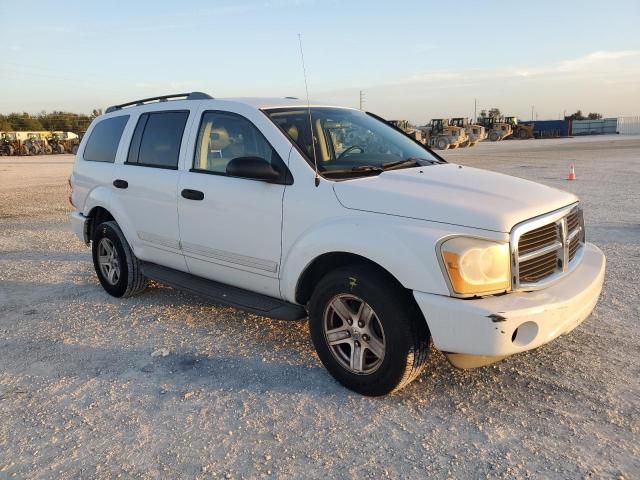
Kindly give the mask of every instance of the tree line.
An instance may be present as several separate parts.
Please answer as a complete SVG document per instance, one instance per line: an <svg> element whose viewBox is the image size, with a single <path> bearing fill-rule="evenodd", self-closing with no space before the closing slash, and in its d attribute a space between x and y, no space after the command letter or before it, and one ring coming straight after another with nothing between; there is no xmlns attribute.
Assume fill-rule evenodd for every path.
<svg viewBox="0 0 640 480"><path fill-rule="evenodd" d="M564 117L565 120L597 120L602 119L602 114L595 112L590 112L585 116L580 109L576 111L576 112L570 115ZM488 110L484 109L479 113L479 118L501 118L501 112L499 108L492 108Z"/></svg>
<svg viewBox="0 0 640 480"><path fill-rule="evenodd" d="M47 112L43 111L36 115L25 113L11 113L6 115L0 114L0 131L70 131L76 133L80 133L86 131L93 119L102 114L102 109L94 109L90 115L59 111Z"/></svg>

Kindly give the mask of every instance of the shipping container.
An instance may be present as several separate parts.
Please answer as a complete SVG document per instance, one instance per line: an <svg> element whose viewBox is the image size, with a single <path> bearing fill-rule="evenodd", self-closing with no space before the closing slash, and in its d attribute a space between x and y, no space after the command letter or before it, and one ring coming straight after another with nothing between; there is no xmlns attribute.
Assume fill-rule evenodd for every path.
<svg viewBox="0 0 640 480"><path fill-rule="evenodd" d="M605 118L607 119L591 120L572 120L571 135L575 136L582 135L612 134L617 133L617 118Z"/></svg>
<svg viewBox="0 0 640 480"><path fill-rule="evenodd" d="M619 117L617 120L617 129L618 133L625 135L640 135L640 116L629 116L625 117Z"/></svg>
<svg viewBox="0 0 640 480"><path fill-rule="evenodd" d="M570 136L571 126L571 121L567 120L538 120L536 121L521 121L520 123L527 125L533 125L533 129L535 138L543 138L566 137Z"/></svg>

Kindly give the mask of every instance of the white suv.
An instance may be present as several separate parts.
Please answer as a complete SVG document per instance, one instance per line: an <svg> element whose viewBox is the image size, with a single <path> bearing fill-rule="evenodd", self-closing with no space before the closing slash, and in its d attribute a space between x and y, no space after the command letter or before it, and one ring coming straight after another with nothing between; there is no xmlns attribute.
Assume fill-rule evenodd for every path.
<svg viewBox="0 0 640 480"><path fill-rule="evenodd" d="M126 297L142 292L148 278L192 291L216 302L270 317L294 320L309 317L311 336L320 359L332 375L345 386L366 395L383 395L407 385L423 370L430 340L458 368L476 367L539 346L575 328L592 312L601 291L606 261L600 249L586 242L582 212L576 196L518 178L451 164L373 114L346 108L311 105L292 99L214 99L200 92L141 100L111 107L94 121L81 142L71 177L74 231L87 244L91 243L95 270L104 289L113 296Z"/></svg>

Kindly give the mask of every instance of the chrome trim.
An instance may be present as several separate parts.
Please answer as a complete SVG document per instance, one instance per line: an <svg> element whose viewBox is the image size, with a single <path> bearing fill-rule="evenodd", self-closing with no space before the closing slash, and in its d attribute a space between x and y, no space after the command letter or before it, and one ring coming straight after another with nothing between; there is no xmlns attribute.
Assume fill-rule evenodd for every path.
<svg viewBox="0 0 640 480"><path fill-rule="evenodd" d="M579 206L579 201L568 206L517 224L512 230L510 236L510 242L512 265L512 291L528 291L539 290L547 287L559 280L567 274L573 271L583 258L584 248L579 247L573 259L569 262L569 246L571 240L584 231L583 216L579 213L579 226L569 234L568 229L567 216ZM556 250L562 250L562 256L558 258L560 264L554 273L537 282L520 283L519 263ZM518 251L520 238L526 233L552 223L554 223L560 227L561 241L560 245L555 244L520 256ZM584 235L580 245L584 247Z"/></svg>
<svg viewBox="0 0 640 480"><path fill-rule="evenodd" d="M556 242L553 244L538 250L535 250L520 256L519 261L521 262L533 259L551 252L557 250L561 249L563 246L561 242Z"/></svg>
<svg viewBox="0 0 640 480"><path fill-rule="evenodd" d="M137 231L138 238L143 241L154 245L155 246L159 245L177 250L181 249L180 248L180 241L167 237L148 232L142 231Z"/></svg>
<svg viewBox="0 0 640 480"><path fill-rule="evenodd" d="M194 255L197 255L215 260L242 266L273 273L278 272L278 263L263 259L210 248L202 245L186 242L182 242L182 248L183 252Z"/></svg>
<svg viewBox="0 0 640 480"><path fill-rule="evenodd" d="M579 234L581 233L583 229L582 226L580 226L574 230L568 235L568 239L566 239L570 242Z"/></svg>

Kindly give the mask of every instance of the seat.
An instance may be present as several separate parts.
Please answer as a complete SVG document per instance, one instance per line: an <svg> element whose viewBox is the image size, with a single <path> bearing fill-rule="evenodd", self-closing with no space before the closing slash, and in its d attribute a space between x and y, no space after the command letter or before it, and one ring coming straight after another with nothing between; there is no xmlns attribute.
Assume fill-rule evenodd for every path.
<svg viewBox="0 0 640 480"><path fill-rule="evenodd" d="M208 123L205 127L203 134L203 138L209 138L204 143L203 147L200 152L199 168L217 172L225 172L227 164L229 160L224 158L223 152L231 143L230 137L227 130L223 127L214 128L212 123Z"/></svg>

